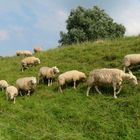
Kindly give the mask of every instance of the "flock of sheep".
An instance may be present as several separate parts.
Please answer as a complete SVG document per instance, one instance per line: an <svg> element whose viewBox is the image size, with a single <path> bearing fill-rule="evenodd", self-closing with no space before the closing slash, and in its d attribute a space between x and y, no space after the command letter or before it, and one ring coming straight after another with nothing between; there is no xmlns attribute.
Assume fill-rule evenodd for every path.
<svg viewBox="0 0 140 140"><path fill-rule="evenodd" d="M101 92L98 87L99 86L110 85L113 87L114 93L114 98L117 98L117 94L119 94L122 88L122 81L127 80L133 83L133 85L137 85L138 84L136 76L133 75L129 68L131 65L140 63L140 54L129 54L131 55L126 55L123 60L124 68L124 70L116 69L117 68L112 69L106 68L98 69L91 71L88 78L87 79L87 86L88 86L86 94L88 97L90 89L94 86L96 91L100 94L101 94ZM2 91L5 89L7 100L14 100L14 104L15 103L16 97L19 93L22 97L23 93L25 93L30 96L30 93L34 91L36 87L40 82L44 83L47 78L48 87L52 85L52 81L60 71L59 70L56 66L55 66L51 68L49 67L41 67L39 70L38 74L38 78L34 77L24 77L17 79L16 84L16 86L9 86L6 80L0 80L0 87ZM72 70L63 73L58 76L58 82L59 90L62 94L63 91L62 88L66 83L73 82L73 88L76 89L76 82L81 80L85 80L86 78L86 74L77 70ZM31 52L29 51L17 51L16 54L18 56L22 55L27 56L22 60L21 61L21 70L23 71L31 66L35 65L40 64L40 59L33 56ZM42 48L35 48L34 51L36 53L40 52ZM128 73L125 73L126 69L128 70Z"/></svg>

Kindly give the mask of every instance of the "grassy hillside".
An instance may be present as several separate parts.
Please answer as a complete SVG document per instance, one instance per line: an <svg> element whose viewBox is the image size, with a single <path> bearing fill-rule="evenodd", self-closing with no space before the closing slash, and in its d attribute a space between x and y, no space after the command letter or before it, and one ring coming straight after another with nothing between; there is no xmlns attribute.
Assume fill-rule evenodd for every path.
<svg viewBox="0 0 140 140"><path fill-rule="evenodd" d="M24 97L18 96L17 99L16 104L6 100L5 94L0 91L0 140L72 140L133 140L131 139L140 140L140 126L140 84L135 88L130 85L129 83L125 82L122 90L116 101L113 97L113 92L112 88L102 88L103 95L97 94L94 88L90 91L90 96L86 98L86 90L87 88L85 83L79 83L77 90L75 91L69 85L62 95L58 91L58 86L56 80L53 86L48 88L46 84L39 84L31 97L23 96ZM123 39L93 43L89 42L68 47L63 48L51 49L36 55L41 59L41 64L35 67L28 69L24 72L20 72L20 61L23 57L0 57L0 79L6 79L11 85L15 85L16 79L25 76L37 76L38 71L41 66L56 66L60 69L61 73L69 70L76 69L86 73L87 76L91 70L104 67L116 67L122 69L122 60L125 55L131 53L140 53L140 37L131 37ZM140 74L139 68L133 72L137 77L139 82Z"/></svg>

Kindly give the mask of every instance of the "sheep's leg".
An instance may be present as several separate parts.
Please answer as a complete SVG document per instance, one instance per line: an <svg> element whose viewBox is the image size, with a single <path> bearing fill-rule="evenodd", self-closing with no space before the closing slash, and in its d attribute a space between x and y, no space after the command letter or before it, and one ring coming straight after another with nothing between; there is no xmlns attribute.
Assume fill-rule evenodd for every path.
<svg viewBox="0 0 140 140"><path fill-rule="evenodd" d="M114 95L115 100L117 98L116 93L117 95L116 90L116 83L113 83Z"/></svg>
<svg viewBox="0 0 140 140"><path fill-rule="evenodd" d="M30 96L30 91L29 89L27 95Z"/></svg>
<svg viewBox="0 0 140 140"><path fill-rule="evenodd" d="M41 82L44 83L45 83L45 79L44 81L45 77L42 76L41 78Z"/></svg>
<svg viewBox="0 0 140 140"><path fill-rule="evenodd" d="M48 82L48 87L49 85L49 79L47 80Z"/></svg>
<svg viewBox="0 0 140 140"><path fill-rule="evenodd" d="M23 67L22 65L21 71L23 72L25 69L24 65Z"/></svg>
<svg viewBox="0 0 140 140"><path fill-rule="evenodd" d="M23 68L21 68L22 73L23 72Z"/></svg>
<svg viewBox="0 0 140 140"><path fill-rule="evenodd" d="M9 100L9 96L7 95L6 94L6 99Z"/></svg>
<svg viewBox="0 0 140 140"><path fill-rule="evenodd" d="M48 82L48 86L52 85L50 84L51 82L49 77Z"/></svg>
<svg viewBox="0 0 140 140"><path fill-rule="evenodd" d="M87 89L86 95L89 96L89 92L91 88L89 85Z"/></svg>
<svg viewBox="0 0 140 140"><path fill-rule="evenodd" d="M95 86L96 91L100 94L103 94L99 91L98 87L99 86Z"/></svg>
<svg viewBox="0 0 140 140"><path fill-rule="evenodd" d="M126 71L126 67L124 65L123 71L125 72Z"/></svg>
<svg viewBox="0 0 140 140"><path fill-rule="evenodd" d="M40 76L38 76L38 85L40 81Z"/></svg>
<svg viewBox="0 0 140 140"><path fill-rule="evenodd" d="M15 96L14 99L13 103L15 104L16 100Z"/></svg>
<svg viewBox="0 0 140 140"><path fill-rule="evenodd" d="M122 87L121 85L117 93L115 94L119 94L122 88Z"/></svg>
<svg viewBox="0 0 140 140"><path fill-rule="evenodd" d="M62 93L63 92L61 86L59 86L59 91Z"/></svg>
<svg viewBox="0 0 140 140"><path fill-rule="evenodd" d="M76 89L76 81L74 81L74 89Z"/></svg>
<svg viewBox="0 0 140 140"><path fill-rule="evenodd" d="M23 96L20 90L19 92L20 96Z"/></svg>
<svg viewBox="0 0 140 140"><path fill-rule="evenodd" d="M52 86L52 79L50 79L50 82Z"/></svg>

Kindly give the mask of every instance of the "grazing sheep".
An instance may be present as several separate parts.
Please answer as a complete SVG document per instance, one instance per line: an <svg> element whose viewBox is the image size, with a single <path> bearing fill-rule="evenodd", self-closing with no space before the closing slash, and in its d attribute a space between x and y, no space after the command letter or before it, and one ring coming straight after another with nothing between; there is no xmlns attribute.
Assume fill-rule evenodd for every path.
<svg viewBox="0 0 140 140"><path fill-rule="evenodd" d="M35 57L28 57L24 58L21 62L21 66L22 66L21 70L23 71L27 68L29 67L27 66L32 66L38 64L40 64L40 59Z"/></svg>
<svg viewBox="0 0 140 140"><path fill-rule="evenodd" d="M14 103L15 105L16 97L18 95L18 91L16 87L12 86L8 86L6 89L6 94L7 100L10 99L10 100L14 100Z"/></svg>
<svg viewBox="0 0 140 140"><path fill-rule="evenodd" d="M122 81L127 80L131 81L134 85L137 85L138 83L136 78L131 72L129 73L124 73L124 71L118 69L114 69L102 68L104 69L100 69L94 70L91 72L87 81L88 86L87 93L87 97L89 94L90 88L94 85L96 90L100 95L101 93L98 88L98 86L102 86L108 84L108 85L112 85L114 90L114 98L117 98L117 96L115 95L119 94L122 88ZM118 90L118 91L115 90L119 89Z"/></svg>
<svg viewBox="0 0 140 140"><path fill-rule="evenodd" d="M59 69L55 66L51 68L49 67L41 67L38 74L38 84L40 80L44 81L42 80L46 78L48 81L48 86L52 85L52 80L55 76L58 72L59 74Z"/></svg>
<svg viewBox="0 0 140 140"><path fill-rule="evenodd" d="M24 50L23 53L25 56L32 56L32 52L28 51L29 50Z"/></svg>
<svg viewBox="0 0 140 140"><path fill-rule="evenodd" d="M34 53L37 53L42 51L42 48L41 47L37 47L35 48L34 49Z"/></svg>
<svg viewBox="0 0 140 140"><path fill-rule="evenodd" d="M7 81L3 80L0 80L0 87L2 90L2 91L8 87L8 85Z"/></svg>
<svg viewBox="0 0 140 140"><path fill-rule="evenodd" d="M19 56L23 55L26 56L32 56L32 52L31 52L28 50L18 50L17 52L16 50L16 55Z"/></svg>
<svg viewBox="0 0 140 140"><path fill-rule="evenodd" d="M68 71L64 73L61 74L61 76L60 74L58 78L59 90L61 93L63 92L61 86L65 85L68 81L69 82L73 81L74 83L74 89L76 89L76 81L78 81L86 78L86 75L82 72L75 70L70 70L72 71Z"/></svg>
<svg viewBox="0 0 140 140"><path fill-rule="evenodd" d="M125 56L123 60L124 68L124 73L126 69L127 68L130 73L130 69L128 67L132 65L135 65L140 63L140 54L129 54Z"/></svg>
<svg viewBox="0 0 140 140"><path fill-rule="evenodd" d="M16 86L21 96L22 96L21 91L24 91L28 93L26 94L30 96L30 93L35 90L37 83L36 77L25 77L17 79L16 84Z"/></svg>
<svg viewBox="0 0 140 140"><path fill-rule="evenodd" d="M18 50L17 52L16 50L16 55L19 56L24 55L24 52L22 50Z"/></svg>

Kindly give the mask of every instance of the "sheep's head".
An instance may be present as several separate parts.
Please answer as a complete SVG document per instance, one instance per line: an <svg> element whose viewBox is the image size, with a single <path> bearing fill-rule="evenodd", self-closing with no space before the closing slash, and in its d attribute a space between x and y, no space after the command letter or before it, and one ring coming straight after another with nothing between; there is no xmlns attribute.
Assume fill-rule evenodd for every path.
<svg viewBox="0 0 140 140"><path fill-rule="evenodd" d="M58 68L55 66L53 67L52 68L54 73L56 74L60 72Z"/></svg>
<svg viewBox="0 0 140 140"><path fill-rule="evenodd" d="M15 96L16 95L10 95L10 100L13 100Z"/></svg>
<svg viewBox="0 0 140 140"><path fill-rule="evenodd" d="M40 64L41 63L39 58L38 57L35 61L35 64Z"/></svg>
<svg viewBox="0 0 140 140"><path fill-rule="evenodd" d="M80 78L84 80L86 79L86 77L85 73L81 73Z"/></svg>
<svg viewBox="0 0 140 140"><path fill-rule="evenodd" d="M32 77L30 81L29 81L31 85L36 85L37 84L37 80L36 77Z"/></svg>
<svg viewBox="0 0 140 140"><path fill-rule="evenodd" d="M132 85L137 85L138 83L136 76L133 75L132 72L129 72L129 81L130 81L134 84Z"/></svg>

